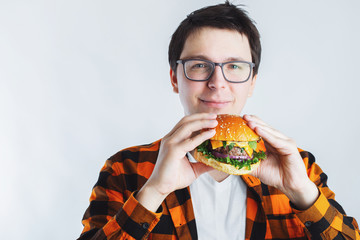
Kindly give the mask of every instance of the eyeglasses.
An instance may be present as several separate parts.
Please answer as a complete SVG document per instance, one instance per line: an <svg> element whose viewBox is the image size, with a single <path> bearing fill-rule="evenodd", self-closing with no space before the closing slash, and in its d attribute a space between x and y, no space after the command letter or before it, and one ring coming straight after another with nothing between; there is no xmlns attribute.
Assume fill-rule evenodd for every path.
<svg viewBox="0 0 360 240"><path fill-rule="evenodd" d="M187 79L194 81L206 81L210 79L214 71L216 66L220 66L224 77L228 82L235 83L243 83L249 80L253 68L254 68L255 64L251 62L243 61L232 61L221 63L216 63L211 61L198 59L186 59L184 60L178 60L175 62L183 64L184 73Z"/></svg>

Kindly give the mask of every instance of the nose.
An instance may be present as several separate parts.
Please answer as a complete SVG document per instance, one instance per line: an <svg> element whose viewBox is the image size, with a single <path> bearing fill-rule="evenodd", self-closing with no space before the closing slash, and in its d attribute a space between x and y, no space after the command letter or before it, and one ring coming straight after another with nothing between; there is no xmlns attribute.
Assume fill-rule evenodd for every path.
<svg viewBox="0 0 360 240"><path fill-rule="evenodd" d="M211 76L209 80L208 81L208 87L211 89L218 89L225 88L227 82L222 72L221 66L215 66L214 71Z"/></svg>

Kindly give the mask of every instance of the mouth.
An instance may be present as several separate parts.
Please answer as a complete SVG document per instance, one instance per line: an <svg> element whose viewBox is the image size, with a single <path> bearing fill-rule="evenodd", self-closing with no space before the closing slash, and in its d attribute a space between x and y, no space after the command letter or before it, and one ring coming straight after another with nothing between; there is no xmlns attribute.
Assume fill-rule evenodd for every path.
<svg viewBox="0 0 360 240"><path fill-rule="evenodd" d="M224 100L208 100L200 99L200 101L208 107L215 108L223 108L230 104L231 102L232 101Z"/></svg>

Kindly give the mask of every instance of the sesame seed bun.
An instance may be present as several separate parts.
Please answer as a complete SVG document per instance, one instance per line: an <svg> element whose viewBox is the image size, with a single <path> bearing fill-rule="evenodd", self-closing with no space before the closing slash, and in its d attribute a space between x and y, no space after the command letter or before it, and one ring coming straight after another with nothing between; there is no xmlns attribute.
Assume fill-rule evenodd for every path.
<svg viewBox="0 0 360 240"><path fill-rule="evenodd" d="M243 142L256 141L260 139L260 138L252 129L247 126L247 122L241 117L237 115L222 114L217 116L218 125L215 127L216 133L210 140L233 141Z"/></svg>

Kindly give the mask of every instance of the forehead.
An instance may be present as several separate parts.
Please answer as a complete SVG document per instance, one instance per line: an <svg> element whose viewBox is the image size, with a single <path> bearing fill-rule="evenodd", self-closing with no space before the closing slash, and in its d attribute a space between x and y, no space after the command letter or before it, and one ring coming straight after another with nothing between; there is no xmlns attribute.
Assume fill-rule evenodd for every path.
<svg viewBox="0 0 360 240"><path fill-rule="evenodd" d="M222 62L231 59L236 59L241 60L252 61L251 55L251 51L249 43L248 38L244 35L235 30L213 28L209 27L203 27L189 35L185 42L183 50L180 56L180 59L184 59L195 58L199 57L218 62Z"/></svg>

